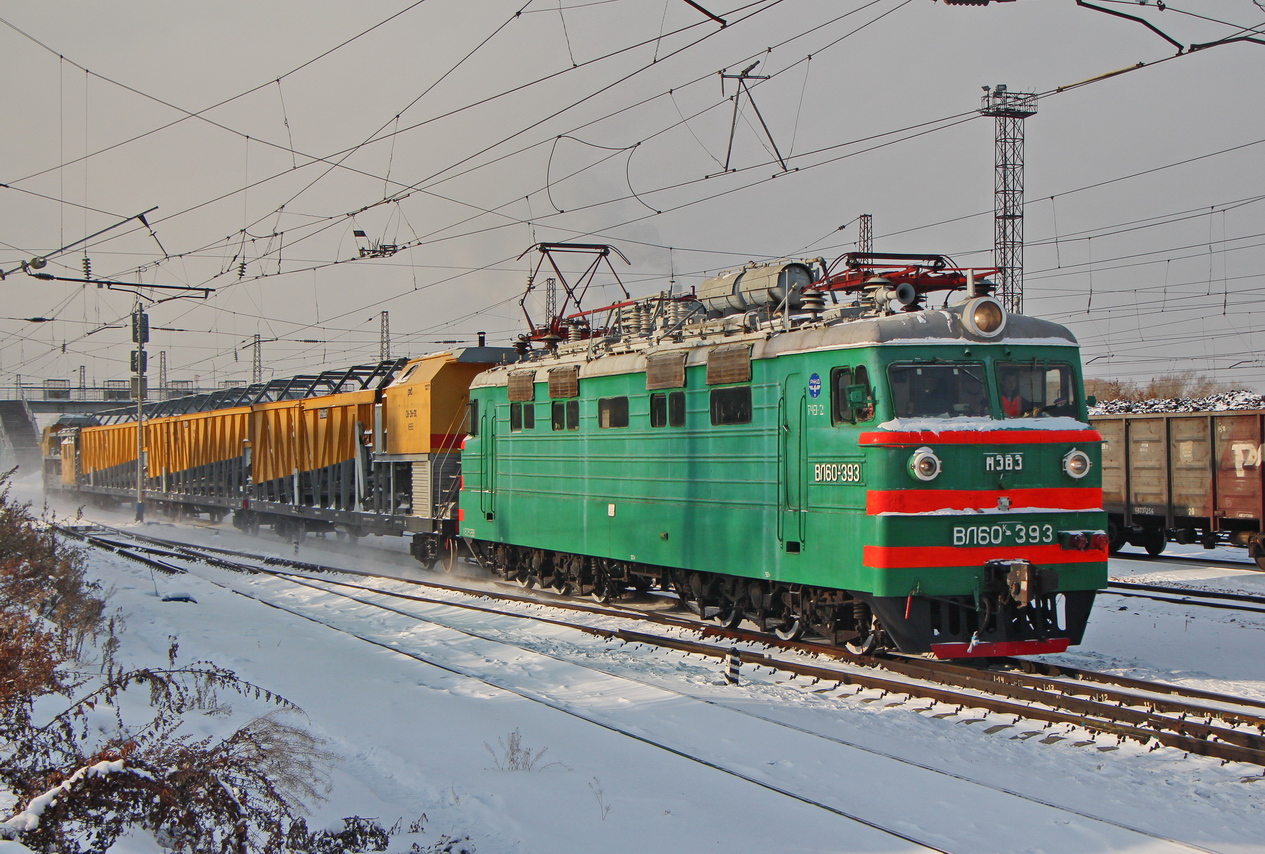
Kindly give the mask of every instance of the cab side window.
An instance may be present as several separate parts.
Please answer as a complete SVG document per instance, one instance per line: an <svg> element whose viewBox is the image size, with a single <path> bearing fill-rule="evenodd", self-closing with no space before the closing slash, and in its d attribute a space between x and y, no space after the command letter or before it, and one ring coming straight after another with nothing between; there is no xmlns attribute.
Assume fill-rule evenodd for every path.
<svg viewBox="0 0 1265 854"><path fill-rule="evenodd" d="M831 370L831 405L832 425L851 424L872 420L874 416L873 398L868 378L868 369L864 366L840 367Z"/></svg>

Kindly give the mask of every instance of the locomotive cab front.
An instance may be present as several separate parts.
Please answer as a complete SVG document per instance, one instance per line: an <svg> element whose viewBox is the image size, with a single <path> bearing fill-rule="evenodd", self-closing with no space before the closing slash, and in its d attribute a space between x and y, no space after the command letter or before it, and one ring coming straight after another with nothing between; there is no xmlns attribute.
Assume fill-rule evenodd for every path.
<svg viewBox="0 0 1265 854"><path fill-rule="evenodd" d="M868 578L860 593L899 648L927 650L944 657L1001 655L1061 651L1081 639L1096 590L1106 584L1106 533L1101 501L1100 436L1088 426L1074 341L1063 328L1032 318L1009 316L1006 334L984 336L972 331L970 303L938 313L948 328L958 324L964 336L939 335L931 327L920 342L881 349L876 370L876 423L857 437L873 476L867 486L866 511L870 534L861 556Z"/></svg>

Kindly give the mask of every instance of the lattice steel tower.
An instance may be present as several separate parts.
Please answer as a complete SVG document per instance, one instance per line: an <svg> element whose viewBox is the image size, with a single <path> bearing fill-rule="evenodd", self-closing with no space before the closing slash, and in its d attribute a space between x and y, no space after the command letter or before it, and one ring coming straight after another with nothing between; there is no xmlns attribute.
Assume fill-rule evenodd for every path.
<svg viewBox="0 0 1265 854"><path fill-rule="evenodd" d="M872 214L861 214L858 219L858 237L857 244L858 252L872 254L873 252L873 239Z"/></svg>
<svg viewBox="0 0 1265 854"><path fill-rule="evenodd" d="M1036 94L1011 92L1002 84L990 89L985 86L980 113L996 118L995 207L995 235L994 264L999 270L998 296L1008 311L1021 313L1023 282L1024 128L1023 120L1037 112Z"/></svg>

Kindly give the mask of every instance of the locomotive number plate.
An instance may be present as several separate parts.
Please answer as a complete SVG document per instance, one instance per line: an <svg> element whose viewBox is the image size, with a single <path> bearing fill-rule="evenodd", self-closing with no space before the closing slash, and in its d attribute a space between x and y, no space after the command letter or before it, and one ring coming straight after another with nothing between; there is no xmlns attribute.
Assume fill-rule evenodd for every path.
<svg viewBox="0 0 1265 854"><path fill-rule="evenodd" d="M813 465L813 476L814 482L822 483L826 482L861 483L863 479L861 463L827 463Z"/></svg>
<svg viewBox="0 0 1265 854"><path fill-rule="evenodd" d="M1023 467L1023 453L1018 451L1013 453L992 453L984 455L984 466L986 472L1003 471L1021 471Z"/></svg>
<svg viewBox="0 0 1265 854"><path fill-rule="evenodd" d="M1055 531L1053 525L1047 524L1000 523L989 525L954 526L952 534L954 546L1020 545L1049 544L1056 541Z"/></svg>

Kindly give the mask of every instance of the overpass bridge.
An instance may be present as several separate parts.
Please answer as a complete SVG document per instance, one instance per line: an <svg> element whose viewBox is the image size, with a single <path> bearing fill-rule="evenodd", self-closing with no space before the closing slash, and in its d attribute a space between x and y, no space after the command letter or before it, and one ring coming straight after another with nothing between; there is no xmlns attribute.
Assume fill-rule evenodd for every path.
<svg viewBox="0 0 1265 854"><path fill-rule="evenodd" d="M55 417L62 414L90 414L119 408L135 403L131 380L108 380L99 386L73 385L70 380L45 380L41 383L0 385L0 400L21 400L35 415L50 413ZM242 381L226 381L215 387L196 386L193 381L173 381L164 387L148 386L146 398L147 403L169 400L191 395L208 394L245 385Z"/></svg>

